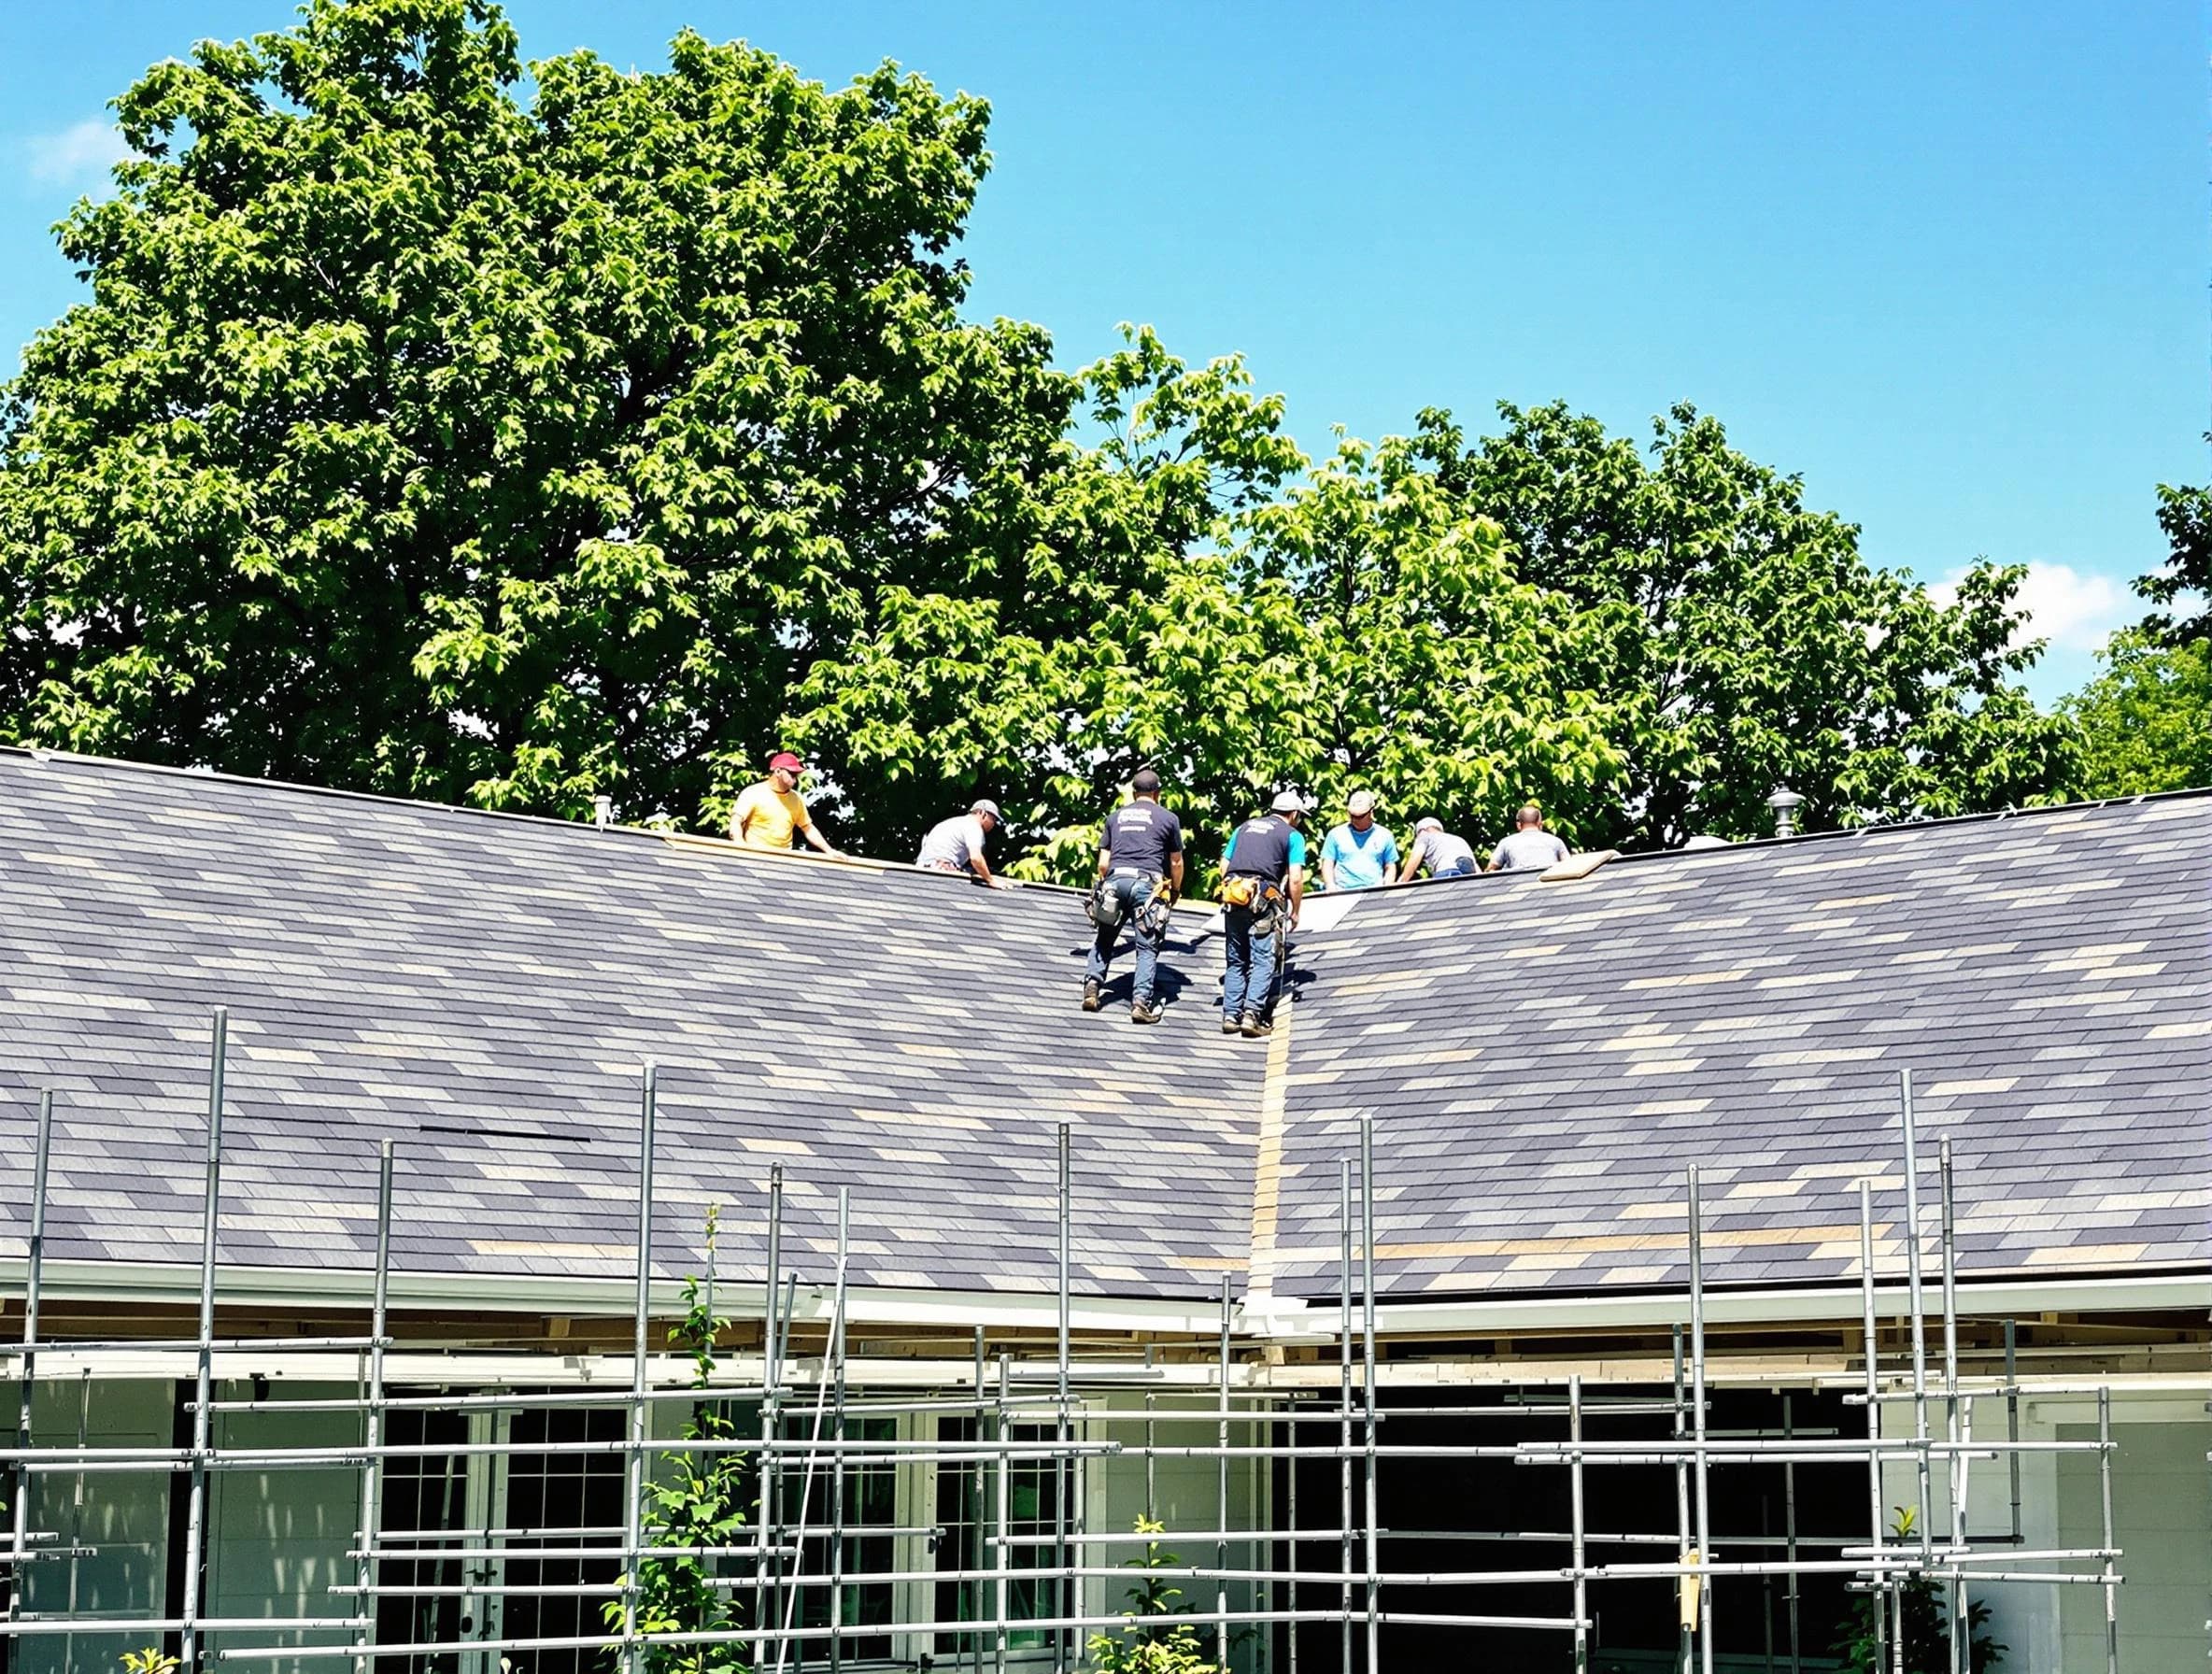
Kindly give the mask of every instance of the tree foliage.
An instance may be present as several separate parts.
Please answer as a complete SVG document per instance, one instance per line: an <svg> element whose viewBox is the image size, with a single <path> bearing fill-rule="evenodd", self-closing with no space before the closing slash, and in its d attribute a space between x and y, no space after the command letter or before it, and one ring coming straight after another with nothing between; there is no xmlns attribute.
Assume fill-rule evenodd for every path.
<svg viewBox="0 0 2212 1674"><path fill-rule="evenodd" d="M1855 526L1805 505L1802 485L1730 447L1721 422L1684 404L1655 422L1651 461L1593 419L1558 404L1529 409L1502 404L1503 432L1468 447L1447 413L1423 414L1422 447L1464 505L1501 525L1523 578L1574 600L1594 625L1554 678L1609 696L1626 764L1613 800L1575 821L1585 845L1666 846L1702 831L1741 837L1772 830L1765 797L1785 784L1808 797L1799 823L1814 830L2029 802L2064 795L2077 771L2067 725L2039 712L2015 680L2041 648L2012 644L2021 568L1977 564L1947 608L1905 575L1874 568L1858 554Z"/></svg>
<svg viewBox="0 0 2212 1674"><path fill-rule="evenodd" d="M686 1312L668 1331L668 1341L689 1355L693 1364L692 1387L703 1393L694 1402L681 1432L685 1440L726 1443L714 1451L685 1451L662 1454L660 1470L644 1484L647 1547L680 1549L674 1553L641 1556L637 1566L635 1632L642 1634L715 1634L744 1625L733 1590L716 1583L725 1566L696 1549L737 1546L746 1525L745 1504L756 1479L737 1440L736 1428L720 1404L706 1397L718 1362L717 1340L730 1320L715 1314L710 1289L691 1274L684 1284ZM646 1645L645 1662L653 1674L748 1674L744 1642L734 1640ZM604 1601L601 1614L607 1628L621 1633L631 1619L630 1601L626 1594ZM705 1251L711 1272L718 1236L718 1208L710 1208L705 1226Z"/></svg>
<svg viewBox="0 0 2212 1674"><path fill-rule="evenodd" d="M1945 1587L1925 1574L1904 1577L1887 1593L1861 1592L1851 1597L1840 1637L1832 1649L1844 1674L1889 1674L1893 1667L1910 1674L1946 1674L1954 1667ZM1967 1602L1967 1662L1971 1674L1992 1674L2004 1663L2008 1647L1984 1629L1993 1614L1985 1601L1970 1596ZM1899 1508L1891 1533L1893 1540L1903 1545L1912 1539L1917 1508ZM1889 1633L1896 1635L1896 1643L1886 1642Z"/></svg>
<svg viewBox="0 0 2212 1674"><path fill-rule="evenodd" d="M773 738L790 689L821 646L876 618L888 589L1006 584L1025 567L1030 479L1056 456L1071 390L1033 327L960 321L966 271L948 257L987 163L985 106L886 68L831 94L765 52L679 35L666 73L631 77L582 51L534 65L535 103L521 105L517 36L487 0L314 0L296 28L155 66L118 105L139 161L122 166L113 199L78 206L61 234L92 297L35 340L9 398L0 521L10 616L0 693L12 733L92 750L498 805L577 813L609 791L632 811L712 816Z"/></svg>
<svg viewBox="0 0 2212 1674"><path fill-rule="evenodd" d="M2141 623L2141 635L2150 643L2175 645L2212 642L2212 608L2206 608L2206 599L2212 599L2212 489L2159 485L2158 520L2170 546L2167 565L2134 581L2135 591L2162 608ZM2177 606L2186 607L2189 594L2195 595L2196 609L2192 615L2177 612Z"/></svg>
<svg viewBox="0 0 2212 1674"><path fill-rule="evenodd" d="M1084 374L1090 416L1105 437L1070 468L1057 516L1086 546L1113 551L1112 570L1085 581L1079 624L1056 635L1012 631L1006 615L958 597L910 595L898 617L815 666L797 725L860 802L935 768L1003 788L1035 832L1022 872L1072 878L1086 868L1099 817L1139 765L1160 771L1186 824L1220 835L1282 786L1297 786L1332 807L1358 785L1381 787L1400 813L1435 810L1489 823L1533 792L1573 806L1595 805L1615 781L1621 759L1606 699L1556 680L1591 627L1570 600L1516 578L1497 528L1454 502L1405 440L1342 442L1328 461L1312 464L1279 433L1280 400L1255 396L1237 361L1194 369L1167 353L1148 333L1130 332L1128 349Z"/></svg>
<svg viewBox="0 0 2212 1674"><path fill-rule="evenodd" d="M1195 1608L1184 1600L1183 1590L1155 1572L1182 1567L1179 1556L1148 1539L1141 1554L1126 1561L1122 1567L1136 1571L1137 1580L1126 1592L1127 1623L1115 1632L1091 1634L1086 1648L1097 1674L1227 1674L1222 1665L1204 1653L1196 1625L1187 1618ZM1164 1525L1147 1515L1137 1517L1134 1532L1148 1536L1164 1533Z"/></svg>
<svg viewBox="0 0 2212 1674"><path fill-rule="evenodd" d="M2158 608L2133 630L2118 633L2100 655L2100 672L2082 690L2064 701L2063 710L2079 730L2083 754L2082 789L2092 797L2120 797L2212 785L2212 613L2204 603L2212 593L2212 489L2159 486L2157 516L2171 553L2162 569L2136 579L2134 590Z"/></svg>
<svg viewBox="0 0 2212 1674"><path fill-rule="evenodd" d="M1239 359L1186 363L1144 329L1091 368L1059 373L1037 327L962 318L969 276L953 253L987 166L985 106L886 67L830 92L764 52L679 35L665 72L623 75L585 51L530 65L489 0L310 0L295 27L156 66L118 103L138 157L61 229L92 295L33 342L0 418L0 737L315 782L573 816L610 794L622 816L716 827L769 747L807 750L832 828L848 847L900 858L943 814L989 794L1017 819L1017 875L1078 877L1098 821L1137 765L1159 768L1205 861L1233 823L1289 784L1333 806L1365 785L1400 825L1430 812L1481 840L1533 796L1578 844L1646 845L1763 831L1776 784L1806 793L1812 826L1978 809L2063 794L2076 772L2070 723L2037 713L2014 682L2017 571L1978 568L1949 608L1859 558L1854 532L1687 407L1660 422L1651 458L1562 406L1505 410L1503 433L1470 445L1443 412L1425 414L1417 435L1304 456Z"/></svg>
<svg viewBox="0 0 2212 1674"><path fill-rule="evenodd" d="M2212 785L2212 637L2194 638L2169 646L2159 644L2140 630L2119 634L2101 657L2101 670L2083 690L2065 701L2065 712L2078 726L2083 741L2083 790L2092 797L2118 797Z"/></svg>

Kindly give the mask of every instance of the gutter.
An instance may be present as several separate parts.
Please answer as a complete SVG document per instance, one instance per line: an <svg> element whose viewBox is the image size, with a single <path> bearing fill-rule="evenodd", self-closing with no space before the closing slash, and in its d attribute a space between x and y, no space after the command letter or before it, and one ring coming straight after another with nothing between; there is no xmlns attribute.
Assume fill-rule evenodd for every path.
<svg viewBox="0 0 2212 1674"><path fill-rule="evenodd" d="M1525 1296L1494 1300L1411 1303L1377 1299L1376 1319L1379 1336L1577 1334L1688 1326L1691 1302L1686 1291L1618 1296ZM1960 1314L2167 1311L2212 1312L2212 1270L2088 1279L2032 1274L1958 1280ZM1782 1290L1707 1291L1703 1303L1706 1324L1781 1326L1859 1322L1864 1294L1856 1284ZM1338 1334L1339 1306L1334 1298L1309 1303L1282 1298L1246 1299L1243 1321L1255 1334L1284 1342L1334 1341ZM1909 1289L1901 1279L1876 1284L1876 1312L1888 1322L1909 1312ZM1922 1316L1940 1318L1940 1286L1931 1282L1922 1285Z"/></svg>
<svg viewBox="0 0 2212 1674"><path fill-rule="evenodd" d="M1377 1299L1377 1334L1400 1337L1604 1333L1688 1326L1690 1298L1684 1291L1614 1296L1531 1296L1422 1303ZM400 1311L501 1313L545 1317L629 1317L635 1304L633 1278L400 1272L390 1275L390 1305ZM2024 1274L1959 1281L1961 1313L2212 1312L2212 1270L2100 1278ZM853 1326L964 1331L977 1326L1051 1332L1057 1325L1057 1294L854 1287L847 1294L847 1318ZM49 1260L42 1269L43 1299L179 1306L197 1301L198 1265ZM372 1271L233 1266L217 1270L217 1303L235 1307L366 1309L372 1298ZM1858 1321L1863 1292L1851 1284L1790 1289L1709 1291L1704 1303L1708 1325L1786 1326ZM1077 1296L1071 1298L1071 1329L1212 1337L1221 1328L1218 1301ZM1235 1326L1248 1339L1285 1344L1335 1341L1340 1315L1334 1298L1314 1302L1255 1293L1240 1299ZM722 1280L716 1299L735 1318L759 1318L766 1312L764 1285ZM819 1324L831 1318L833 1291L827 1284L799 1285L795 1318ZM683 1312L683 1279L655 1278L650 1311L664 1318ZM1887 1321L1903 1316L1910 1303L1902 1279L1877 1284L1876 1311ZM26 1277L23 1259L0 1259L0 1290L21 1291ZM1936 1286L1923 1285L1922 1312L1932 1319L1941 1312Z"/></svg>

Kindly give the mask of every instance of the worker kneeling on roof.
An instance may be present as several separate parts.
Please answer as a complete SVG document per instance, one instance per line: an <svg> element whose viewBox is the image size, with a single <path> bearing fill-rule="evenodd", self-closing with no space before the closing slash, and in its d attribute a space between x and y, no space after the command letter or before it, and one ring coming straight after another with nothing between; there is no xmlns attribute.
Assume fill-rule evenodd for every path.
<svg viewBox="0 0 2212 1674"><path fill-rule="evenodd" d="M933 827L925 838L915 862L918 867L952 872L968 872L993 887L1012 887L1008 881L992 875L985 852L988 835L1003 822L996 802L979 798L966 815L951 816Z"/></svg>
<svg viewBox="0 0 2212 1674"><path fill-rule="evenodd" d="M1271 812L1242 823L1232 834L1224 860L1223 901L1226 968L1223 993L1222 1032L1258 1038L1270 1034L1281 969L1278 953L1289 929L1296 928L1303 892L1305 839L1297 827L1304 807L1295 790L1276 795Z"/></svg>
<svg viewBox="0 0 2212 1674"><path fill-rule="evenodd" d="M1184 863L1180 819L1159 803L1160 781L1156 772L1144 768L1131 778L1132 801L1111 815L1102 829L1096 883L1087 907L1097 933L1086 962L1082 1006L1086 1013L1099 1010L1111 959L1123 924L1128 924L1137 952L1130 1017L1140 1023L1156 1022L1162 1014L1157 1004L1157 965L1174 899L1181 890Z"/></svg>

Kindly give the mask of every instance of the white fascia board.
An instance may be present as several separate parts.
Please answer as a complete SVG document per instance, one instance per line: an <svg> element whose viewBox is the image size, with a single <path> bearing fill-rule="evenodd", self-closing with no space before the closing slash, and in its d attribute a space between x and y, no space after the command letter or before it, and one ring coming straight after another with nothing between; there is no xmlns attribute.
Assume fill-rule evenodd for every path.
<svg viewBox="0 0 2212 1674"><path fill-rule="evenodd" d="M1663 1329L1690 1322L1687 1292L1618 1296L1524 1297L1427 1302L1377 1301L1377 1333L1383 1337ZM475 1275L398 1271L390 1276L390 1301L393 1309L521 1314L544 1317L630 1317L635 1306L633 1280L558 1275ZM1961 1311L1996 1312L2212 1310L2212 1272L2185 1272L2103 1278L2024 1274L1959 1282ZM975 1326L1051 1331L1058 1322L1055 1294L854 1288L847 1293L848 1326L945 1330ZM43 1265L41 1295L49 1299L177 1305L198 1298L197 1265L48 1260ZM217 1300L229 1306L367 1308L374 1278L369 1270L233 1267L217 1270ZM1858 1285L1795 1289L1710 1291L1704 1301L1709 1326L1856 1323L1863 1308ZM1191 1300L1077 1297L1071 1302L1071 1328L1081 1331L1215 1335L1221 1327L1218 1304ZM1302 1343L1336 1341L1340 1317L1337 1306L1263 1295L1242 1298L1233 1322L1240 1336ZM716 1310L741 1319L764 1312L762 1285L729 1283L716 1285ZM828 1322L832 1310L832 1288L816 1283L798 1288L795 1316L803 1323ZM1886 1321L1901 1317L1910 1306L1905 1283L1891 1279L1877 1285L1877 1312ZM659 1277L652 1284L651 1311L659 1317L682 1312L684 1281ZM26 1278L22 1257L0 1258L0 1294L21 1291ZM1940 1315L1940 1285L1923 1284L1923 1313Z"/></svg>
<svg viewBox="0 0 2212 1674"><path fill-rule="evenodd" d="M1533 1297L1420 1303L1378 1300L1375 1318L1378 1336L1454 1335L1485 1336L1532 1332L1582 1333L1664 1328L1690 1324L1690 1298L1685 1292L1618 1296ZM2212 1272L2093 1278L2027 1274L1959 1281L1958 1295L1962 1312L2105 1312L2212 1309ZM1785 1326L1860 1320L1863 1305L1861 1288L1854 1284L1794 1289L1708 1291L1703 1308L1708 1326ZM1247 1328L1262 1336L1302 1342L1337 1341L1340 1320L1338 1304L1255 1298L1247 1301L1243 1316ZM1900 1280L1877 1283L1876 1312L1887 1323L1910 1309L1907 1285ZM1922 1284L1922 1314L1940 1318L1940 1283L1931 1278Z"/></svg>
<svg viewBox="0 0 2212 1674"><path fill-rule="evenodd" d="M535 1352L447 1354L397 1349L385 1357L387 1390L603 1389L613 1400L631 1392L632 1359L626 1352L557 1355ZM362 1360L353 1353L241 1348L215 1351L211 1376L219 1385L258 1377L291 1385L333 1385L349 1392L359 1385ZM60 1348L39 1351L34 1370L36 1381L73 1383L87 1373L104 1380L177 1382L195 1375L194 1353L169 1349L89 1354ZM1078 1360L1072 1369L1082 1400L1095 1402L1113 1392L1210 1401L1219 1394L1219 1369L1197 1363L1150 1369L1122 1364L1105 1370ZM973 1358L855 1358L847 1362L847 1386L858 1391L960 1389L976 1384ZM1050 1358L1014 1362L1009 1395L1017 1405L1047 1406L1053 1401L1056 1367ZM688 1355L650 1355L647 1358L648 1383L669 1400L692 1395L693 1363ZM759 1355L721 1355L710 1389L757 1393L766 1369ZM835 1383L818 1358L786 1364L786 1397ZM1272 1387L1277 1369L1244 1361L1231 1367L1231 1389L1248 1391ZM986 1365L983 1386L987 1392L997 1383L996 1362ZM6 1374L20 1375L20 1360Z"/></svg>
<svg viewBox="0 0 2212 1674"><path fill-rule="evenodd" d="M388 1298L393 1310L515 1313L543 1317L631 1317L635 1308L634 1280L552 1275L481 1275L392 1271ZM1056 1294L856 1288L847 1291L847 1326L1054 1330L1058 1319ZM198 1265L49 1260L42 1266L41 1297L48 1299L175 1305L197 1300L200 1283ZM372 1300L373 1274L369 1270L220 1267L216 1276L216 1300L234 1307L367 1309ZM1071 1330L1217 1334L1220 1324L1219 1304L1192 1300L1077 1297L1071 1303ZM765 1311L765 1289L758 1284L716 1283L716 1310L737 1319L759 1318ZM827 1322L832 1313L833 1287L824 1284L801 1284L796 1294L795 1317L801 1322ZM651 1284L651 1310L657 1317L683 1312L685 1280L657 1277ZM0 1295L21 1292L27 1279L22 1257L0 1258Z"/></svg>

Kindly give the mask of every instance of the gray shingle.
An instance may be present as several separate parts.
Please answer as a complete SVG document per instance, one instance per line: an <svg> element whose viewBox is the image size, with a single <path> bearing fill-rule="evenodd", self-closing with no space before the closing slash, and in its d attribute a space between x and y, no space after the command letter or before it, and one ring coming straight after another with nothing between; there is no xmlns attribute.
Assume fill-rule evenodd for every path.
<svg viewBox="0 0 2212 1674"><path fill-rule="evenodd" d="M178 1261L196 1250L207 1009L232 1007L224 1258L316 1268L366 1265L378 1139L400 1139L399 1265L491 1273L624 1273L633 1217L638 1063L661 1065L658 1237L664 1272L691 1269L706 1203L723 1204L723 1271L758 1275L766 1170L787 1167L792 1260L826 1276L838 1184L853 1187L859 1282L1042 1292L1053 1282L1056 1121L1075 1125L1075 1279L1085 1294L1207 1298L1252 1242L1267 1052L1212 1029L1217 939L1200 915L1179 915L1168 962L1184 983L1166 1023L1149 1031L1073 1006L1085 925L1066 891L985 892L937 875L747 856L681 841L0 750L0 1251L21 1250L35 1088L58 1092L52 1252L62 1257ZM1884 1258L1897 1255L1896 1071L1914 1068L1928 1140L1953 1139L1968 1271L2212 1263L2212 833L2196 798L1638 859L1566 885L1510 876L1376 893L1298 941L1278 1165L1257 1193L1277 1289L1315 1296L1335 1287L1337 1164L1376 1115L1383 1284L1402 1295L1502 1294L1682 1282L1682 1169L1703 1164L1715 1283L1833 1280L1855 1260L1855 1178L1875 1176Z"/></svg>
<svg viewBox="0 0 2212 1674"><path fill-rule="evenodd" d="M726 1271L759 1270L767 1169L786 1165L793 1258L815 1278L827 1274L838 1184L852 1185L859 1282L1050 1288L1056 1246L1055 1124L1073 1124L1078 1283L1088 1292L1204 1296L1246 1247L1257 1077L1247 1043L1221 1040L1193 990L1152 1030L1075 1009L1081 909L1068 892L986 893L941 876L745 856L659 839L78 759L0 752L0 1248L20 1248L36 1089L56 1088L55 1257L172 1260L196 1245L208 1009L232 1008L222 1257L248 1264L365 1266L372 1249L376 1142L403 1142L395 1246L401 1267L621 1274L633 1223L638 1064L660 1064L657 1236L667 1272L694 1267L705 1203L722 1203ZM1208 974L1194 957L1170 954L1197 984Z"/></svg>
<svg viewBox="0 0 2212 1674"><path fill-rule="evenodd" d="M2212 828L2201 797L1920 826L1618 863L1571 884L1510 874L1368 895L1298 946L1304 972L1287 1093L1280 1291L1317 1296L1336 1286L1333 1243L1312 1235L1332 1224L1337 1160L1356 1147L1355 1114L1375 1112L1382 1280L1400 1289L1522 1258L1511 1288L1580 1289L1681 1264L1683 1170L1704 1165L1710 1274L1716 1283L1804 1280L1851 1270L1820 1245L1856 1224L1855 1178L1875 1174L1879 1218L1901 1215L1897 1071L1915 1071L1931 1206L1936 1140L1953 1141L1966 1271L2022 1267L2118 1267L2212 1262ZM1789 1196L1737 1196L1746 1182L1794 1182ZM1410 1018L1386 1045L1372 1031Z"/></svg>

